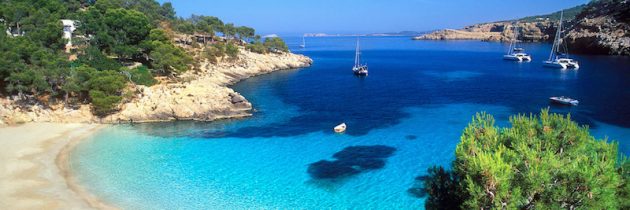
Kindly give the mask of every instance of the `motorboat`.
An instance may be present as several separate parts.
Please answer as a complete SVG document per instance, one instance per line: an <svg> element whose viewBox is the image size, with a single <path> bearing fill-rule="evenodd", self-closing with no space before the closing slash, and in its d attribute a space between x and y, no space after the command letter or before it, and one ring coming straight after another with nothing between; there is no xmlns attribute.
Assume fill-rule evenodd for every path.
<svg viewBox="0 0 630 210"><path fill-rule="evenodd" d="M348 126L344 123L342 123L334 127L334 131L337 133L341 133L345 131L347 127Z"/></svg>
<svg viewBox="0 0 630 210"><path fill-rule="evenodd" d="M579 103L579 101L575 99L570 98L565 96L561 96L557 97L550 97L550 101L553 103L555 103L565 105L577 106Z"/></svg>

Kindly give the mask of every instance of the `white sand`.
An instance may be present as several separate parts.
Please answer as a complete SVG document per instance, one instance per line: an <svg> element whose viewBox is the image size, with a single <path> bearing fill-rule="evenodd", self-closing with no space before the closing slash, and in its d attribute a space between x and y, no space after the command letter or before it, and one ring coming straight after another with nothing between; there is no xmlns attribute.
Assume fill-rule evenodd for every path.
<svg viewBox="0 0 630 210"><path fill-rule="evenodd" d="M60 170L67 158L67 154L71 147L69 143L76 142L102 127L102 125L78 124L38 123L31 123L18 126L0 128L0 209L91 209L102 206L95 205L83 196L79 196L76 191L69 186L66 179L67 171Z"/></svg>

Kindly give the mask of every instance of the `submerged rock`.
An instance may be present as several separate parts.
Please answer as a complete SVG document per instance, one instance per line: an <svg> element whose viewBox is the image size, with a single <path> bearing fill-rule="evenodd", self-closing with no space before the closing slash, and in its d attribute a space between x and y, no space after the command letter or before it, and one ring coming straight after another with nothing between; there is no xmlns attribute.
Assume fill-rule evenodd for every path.
<svg viewBox="0 0 630 210"><path fill-rule="evenodd" d="M307 171L312 178L317 179L334 179L341 178L360 173L367 170L371 170L383 168L385 165L385 159L391 156L396 150L395 148L382 145L375 145L373 146L354 146L348 147L341 151L334 154L333 157L337 159L333 161L322 160L309 164Z"/></svg>

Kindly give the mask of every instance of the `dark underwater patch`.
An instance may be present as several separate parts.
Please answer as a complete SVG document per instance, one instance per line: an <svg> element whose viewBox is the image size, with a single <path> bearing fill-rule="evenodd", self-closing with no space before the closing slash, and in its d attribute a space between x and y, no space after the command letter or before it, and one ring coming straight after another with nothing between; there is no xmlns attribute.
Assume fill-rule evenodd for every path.
<svg viewBox="0 0 630 210"><path fill-rule="evenodd" d="M417 136L415 135L408 135L404 137L408 140L416 140L417 138Z"/></svg>
<svg viewBox="0 0 630 210"><path fill-rule="evenodd" d="M336 160L332 161L326 160L322 160L309 164L307 171L312 178L317 179L337 179L357 174L369 170L379 169L384 167L386 158L390 157L396 150L395 148L382 145L376 145L372 146L353 146L347 147L333 155Z"/></svg>

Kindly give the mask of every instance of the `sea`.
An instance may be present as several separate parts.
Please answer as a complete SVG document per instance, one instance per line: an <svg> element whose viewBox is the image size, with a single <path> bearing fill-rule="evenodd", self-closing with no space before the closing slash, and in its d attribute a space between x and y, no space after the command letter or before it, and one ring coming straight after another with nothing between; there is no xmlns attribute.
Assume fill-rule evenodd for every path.
<svg viewBox="0 0 630 210"><path fill-rule="evenodd" d="M314 62L310 68L280 71L241 81L232 87L254 104L253 117L212 122L192 122L188 121L108 126L78 144L70 155L70 169L81 186L104 202L123 209L423 209L426 197L407 191L416 184L415 178L426 174L428 168L436 165L450 168L461 133L476 113L486 112L493 115L498 126L509 126L509 117L518 114L536 114L547 107L553 113L570 114L571 119L589 128L592 135L603 141L617 142L621 154L630 155L630 57L610 56L570 55L582 66L577 70L544 69L542 62L548 58L551 45L547 43L522 43L523 48L534 57L532 62L503 61L502 57L509 47L506 43L471 41L414 41L407 37L306 37L306 48L300 48L302 37L285 38L292 52L310 56ZM352 74L357 39L360 39L362 62L369 66L369 77L357 77ZM567 96L580 100L579 106L560 106L549 103L550 96ZM343 133L335 133L332 127L345 122L348 129Z"/></svg>

